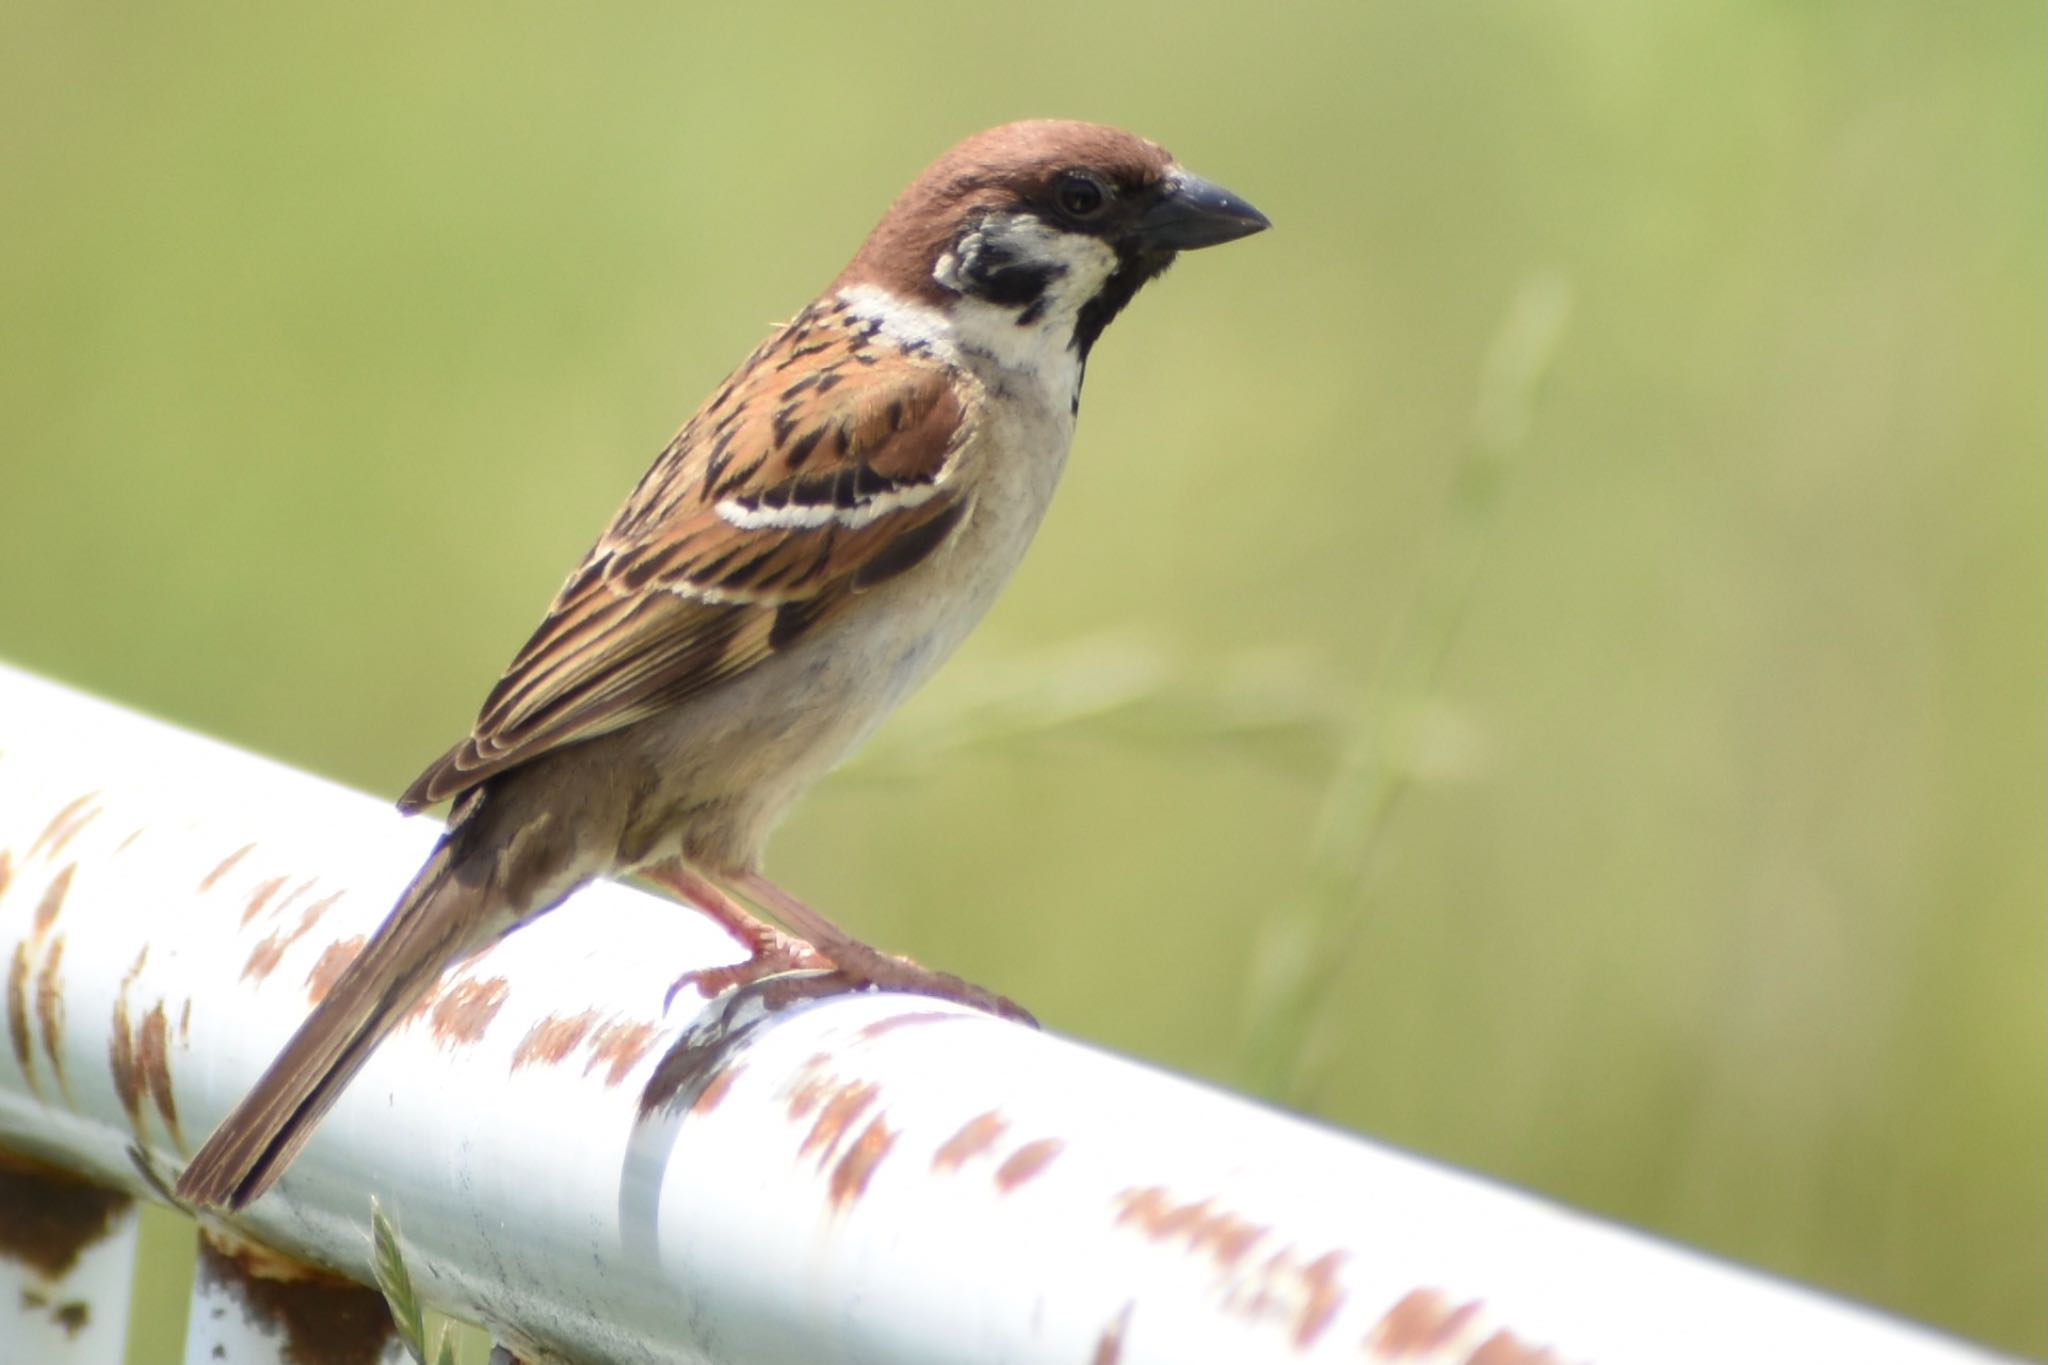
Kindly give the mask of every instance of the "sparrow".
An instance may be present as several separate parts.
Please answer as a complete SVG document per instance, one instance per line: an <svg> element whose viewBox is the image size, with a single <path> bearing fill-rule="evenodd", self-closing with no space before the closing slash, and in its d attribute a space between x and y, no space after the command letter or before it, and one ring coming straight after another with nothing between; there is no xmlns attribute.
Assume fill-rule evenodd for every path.
<svg viewBox="0 0 2048 1365"><path fill-rule="evenodd" d="M683 977L706 994L800 967L836 970L859 984L941 993L1020 1016L1001 998L864 944L760 873L763 843L785 809L933 671L988 608L1038 528L1068 454L1087 361L1103 330L1180 252L1229 242L1270 226L1245 200L1183 169L1161 146L1114 127L1039 119L1000 126L953 146L893 202L840 277L742 363L664 448L488 696L470 735L424 771L398 803L407 814L452 799L447 831L380 927L182 1174L176 1193L191 1205L242 1208L272 1185L376 1046L450 965L548 910L595 877L632 873L671 890L728 928L752 953L741 965ZM795 938L761 921L738 898L774 915Z"/></svg>

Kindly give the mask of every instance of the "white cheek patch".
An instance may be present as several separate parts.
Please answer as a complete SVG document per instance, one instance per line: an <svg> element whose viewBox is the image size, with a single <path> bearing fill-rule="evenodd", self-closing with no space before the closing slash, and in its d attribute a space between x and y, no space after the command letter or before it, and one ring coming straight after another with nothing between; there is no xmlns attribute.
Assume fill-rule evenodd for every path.
<svg viewBox="0 0 2048 1365"><path fill-rule="evenodd" d="M966 292L964 274L970 272L976 259L985 252L996 252L1015 266L1052 268L1057 274L1047 291L1044 312L1070 314L1096 295L1119 263L1115 252L1097 237L1055 228L1033 214L1019 213L987 216L951 250L941 256L933 271L935 281L954 292Z"/></svg>
<svg viewBox="0 0 2048 1365"><path fill-rule="evenodd" d="M1115 251L1098 237L1059 229L1031 213L1014 213L986 216L934 264L933 279L956 296L950 310L948 335L958 350L996 367L1007 385L1019 382L1050 394L1059 405L1071 411L1080 383L1080 360L1073 344L1079 311L1096 297L1120 263ZM999 269L1038 273L1044 277L1044 287L1025 302L1007 303L976 296L968 285L991 274L986 257L994 257Z"/></svg>

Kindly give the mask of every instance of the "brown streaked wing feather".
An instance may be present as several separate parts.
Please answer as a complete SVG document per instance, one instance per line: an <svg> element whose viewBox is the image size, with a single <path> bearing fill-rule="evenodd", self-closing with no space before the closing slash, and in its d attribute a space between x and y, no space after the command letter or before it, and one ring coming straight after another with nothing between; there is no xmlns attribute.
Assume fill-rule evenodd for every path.
<svg viewBox="0 0 2048 1365"><path fill-rule="evenodd" d="M913 567L946 539L969 505L948 476L976 415L966 379L933 359L874 342L871 329L851 327L837 305L815 306L771 339L678 434L574 575L486 701L472 734L422 774L399 802L407 810L421 809L558 747L621 729L753 667L836 615L858 591ZM795 518L806 510L822 524L737 526L718 510L722 502L761 517Z"/></svg>

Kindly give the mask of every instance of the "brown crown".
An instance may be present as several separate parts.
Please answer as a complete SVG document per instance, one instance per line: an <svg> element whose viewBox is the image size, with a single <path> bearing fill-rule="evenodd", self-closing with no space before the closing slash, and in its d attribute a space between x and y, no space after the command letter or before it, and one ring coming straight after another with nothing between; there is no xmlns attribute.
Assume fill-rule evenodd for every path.
<svg viewBox="0 0 2048 1365"><path fill-rule="evenodd" d="M962 141L934 162L895 200L834 287L865 283L882 286L908 299L941 303L948 295L931 277L937 260L951 244L964 218L976 211L1042 199L1052 178L1065 170L1085 168L1129 191L1158 183L1175 164L1160 146L1123 130L1097 124L1055 120L1029 120L999 126Z"/></svg>

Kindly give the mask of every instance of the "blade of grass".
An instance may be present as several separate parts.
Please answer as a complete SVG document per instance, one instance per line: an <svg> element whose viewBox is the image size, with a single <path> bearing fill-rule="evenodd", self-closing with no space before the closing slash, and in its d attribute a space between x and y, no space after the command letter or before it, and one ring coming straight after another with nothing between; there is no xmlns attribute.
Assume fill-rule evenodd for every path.
<svg viewBox="0 0 2048 1365"><path fill-rule="evenodd" d="M1306 888L1293 909L1268 926L1250 981L1242 1079L1254 1091L1291 1104L1306 1103L1321 1071L1314 1045L1316 1027L1365 927L1371 885L1386 838L1419 773L1416 718L1435 705L1444 670L1467 616L1498 518L1502 488L1514 457L1523 449L1538 393L1564 335L1571 310L1570 283L1558 272L1542 272L1526 280L1511 300L1489 348L1476 394L1471 431L1457 468L1435 545L1402 620L1347 725L1341 753L1328 781L1309 856Z"/></svg>
<svg viewBox="0 0 2048 1365"><path fill-rule="evenodd" d="M395 1228L373 1195L371 1199L372 1263L374 1278L386 1302L398 1334L416 1365L427 1365L425 1350L426 1336L423 1307L403 1258ZM448 1337L444 1328L437 1355L439 1365L447 1365L452 1359Z"/></svg>

